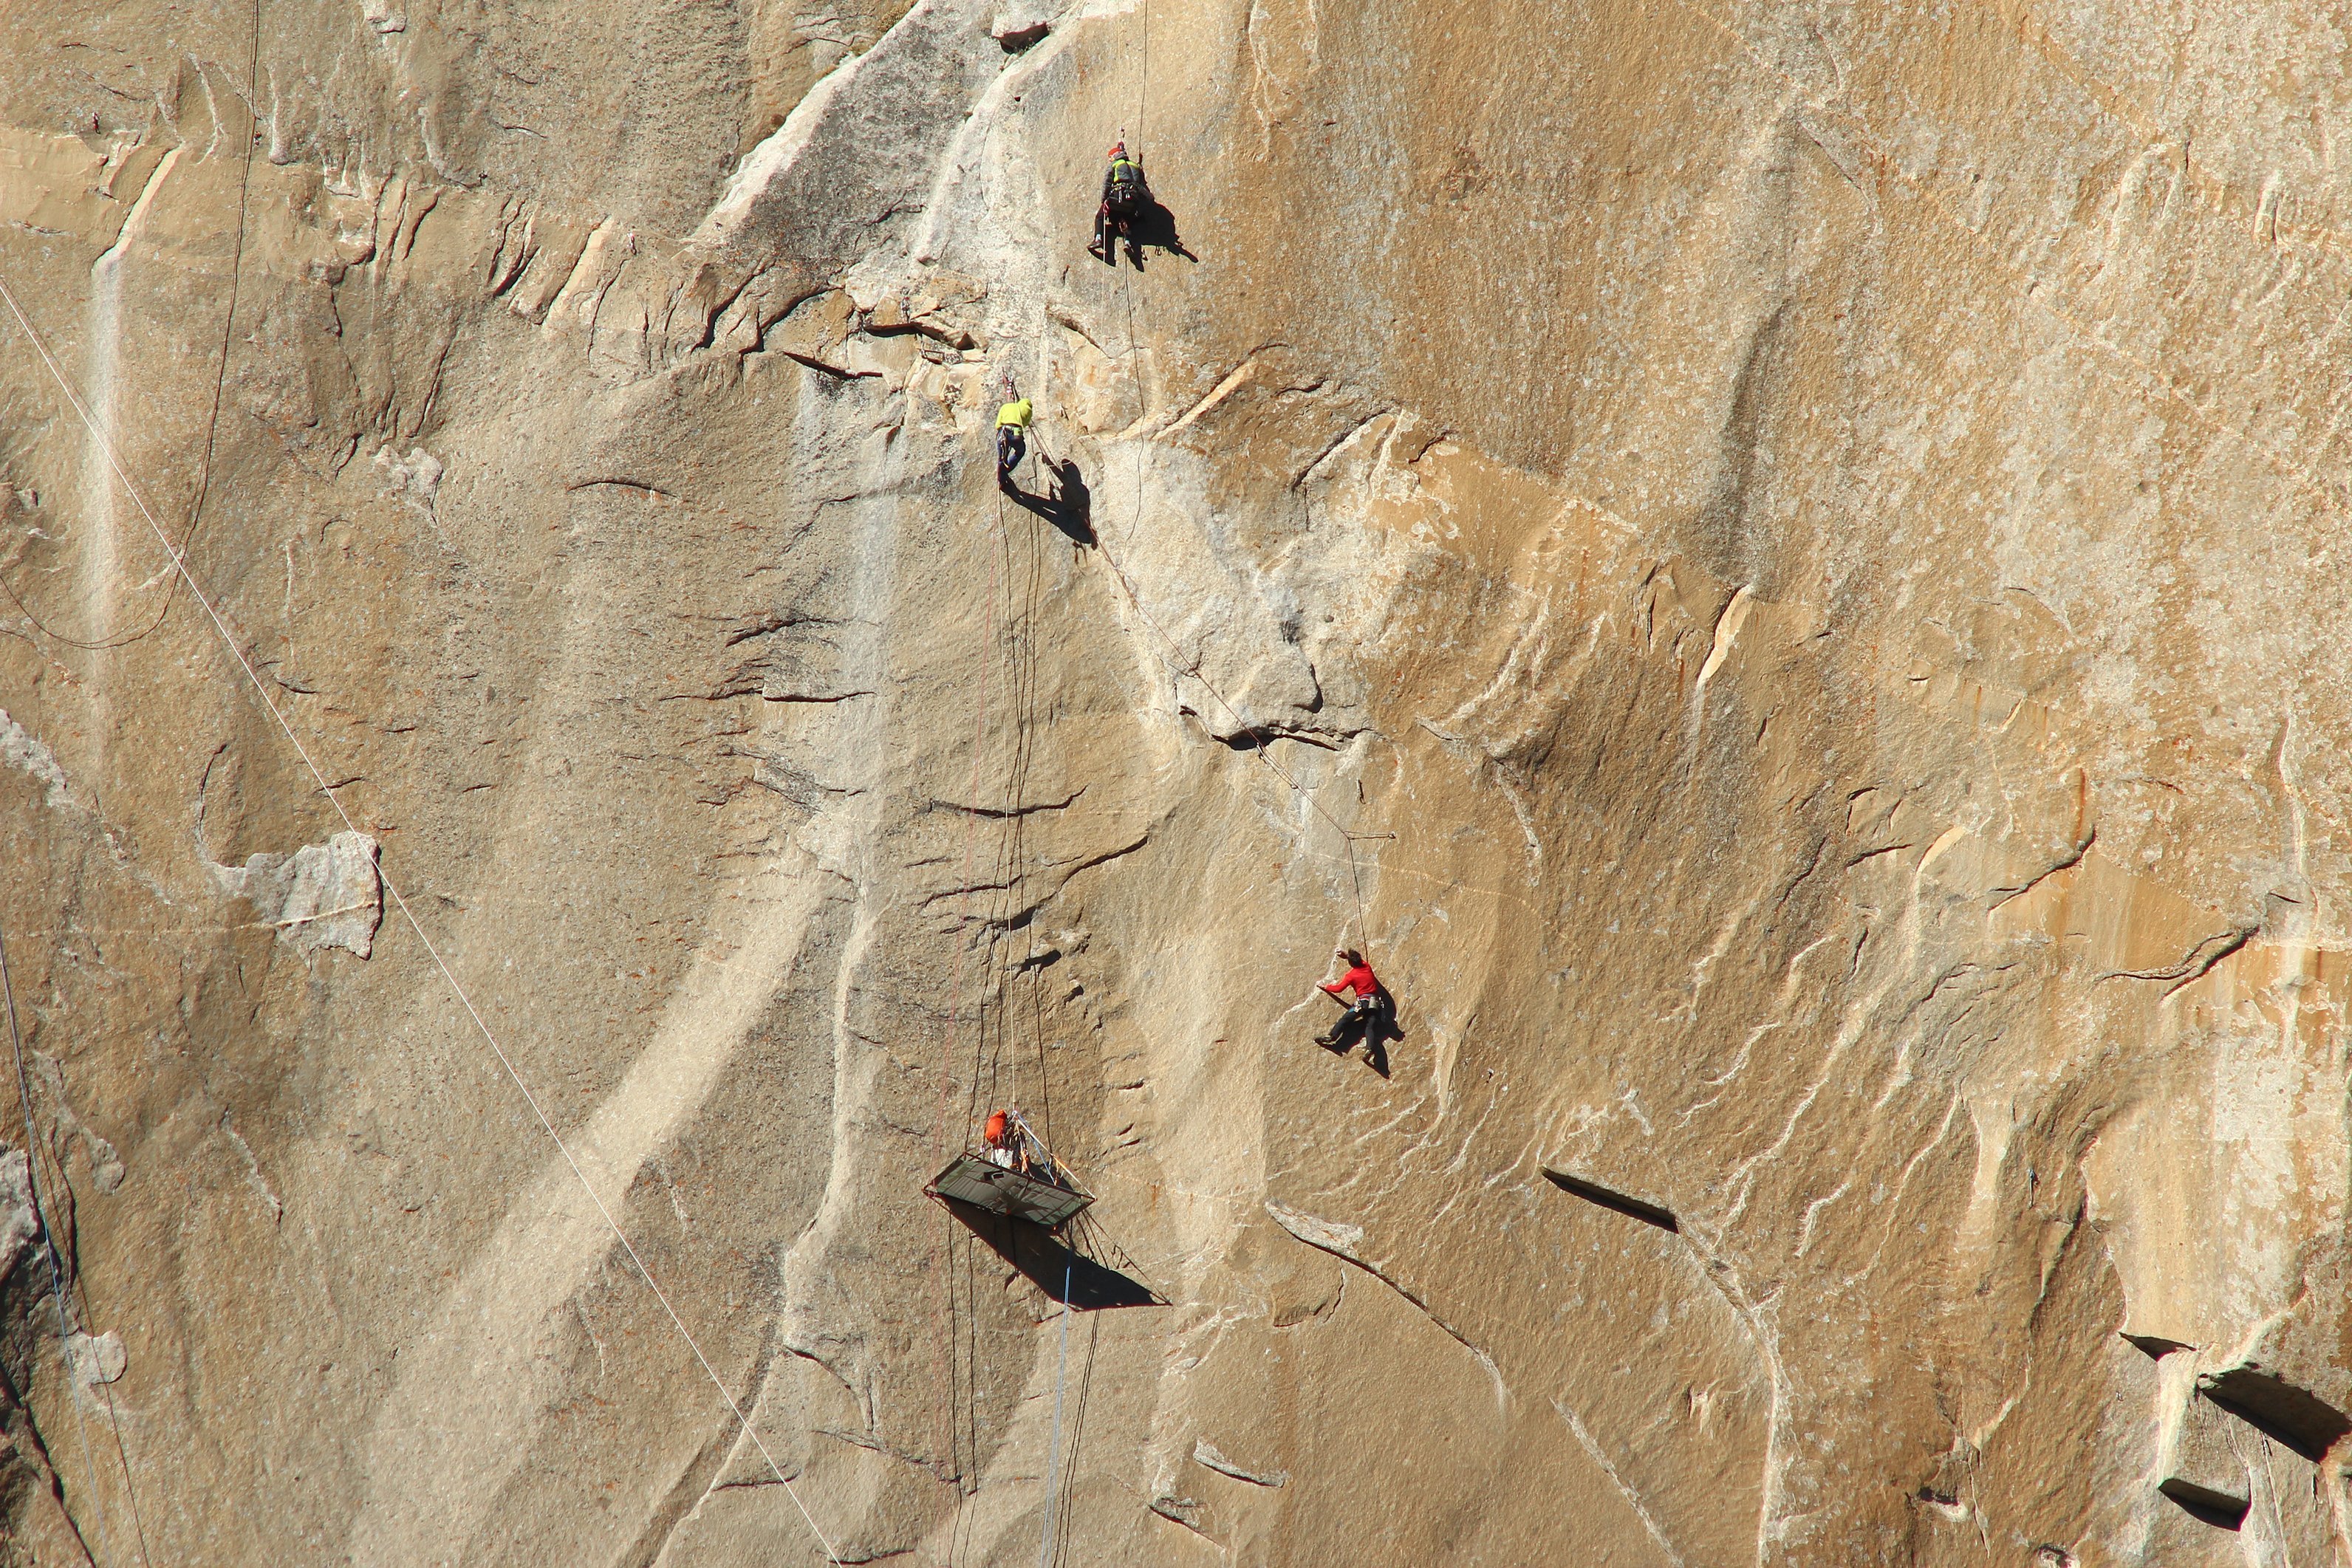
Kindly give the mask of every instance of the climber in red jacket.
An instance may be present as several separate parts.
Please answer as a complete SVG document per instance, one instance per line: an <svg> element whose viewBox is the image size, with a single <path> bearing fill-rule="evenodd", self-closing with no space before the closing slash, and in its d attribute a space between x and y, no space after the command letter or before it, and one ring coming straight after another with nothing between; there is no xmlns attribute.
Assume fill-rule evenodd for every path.
<svg viewBox="0 0 2352 1568"><path fill-rule="evenodd" d="M1026 1171L1029 1164L1018 1126L1013 1123L1005 1110L999 1109L992 1113L985 1124L984 1133L988 1160L1003 1168Z"/></svg>
<svg viewBox="0 0 2352 1568"><path fill-rule="evenodd" d="M1318 1045L1335 1046L1367 1029L1383 1013L1387 995L1361 954L1355 949L1340 948L1334 956L1349 967L1338 981L1318 984L1318 989L1337 1000L1341 991L1352 991L1354 999L1347 1004L1344 1013L1329 1030L1317 1038Z"/></svg>

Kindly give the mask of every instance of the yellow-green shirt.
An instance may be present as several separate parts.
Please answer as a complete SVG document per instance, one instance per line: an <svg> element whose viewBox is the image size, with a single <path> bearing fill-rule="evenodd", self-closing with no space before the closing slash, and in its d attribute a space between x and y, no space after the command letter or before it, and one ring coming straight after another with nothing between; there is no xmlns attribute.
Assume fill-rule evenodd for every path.
<svg viewBox="0 0 2352 1568"><path fill-rule="evenodd" d="M1032 421L1033 408L1031 401L1024 398L1003 404L996 423L1000 428L1008 426L1023 430L1028 428Z"/></svg>

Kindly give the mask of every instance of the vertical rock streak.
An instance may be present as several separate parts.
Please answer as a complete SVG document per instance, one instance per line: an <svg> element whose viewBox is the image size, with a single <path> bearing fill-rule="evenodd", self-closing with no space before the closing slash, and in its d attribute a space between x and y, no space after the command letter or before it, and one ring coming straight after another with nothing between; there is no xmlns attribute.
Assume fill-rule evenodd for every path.
<svg viewBox="0 0 2352 1568"><path fill-rule="evenodd" d="M1471 21L1413 3L862 4L839 13L435 14L373 3L264 29L271 98L200 566L366 829L334 832L181 622L96 651L142 573L115 538L111 440L160 497L194 482L219 249L240 110L207 61L245 48L142 5L0 23L23 79L0 130L0 267L70 346L96 436L23 375L0 401L0 574L30 618L0 641L0 883L68 1186L58 1219L93 1305L64 1361L9 1361L26 1426L100 1388L124 1416L127 1472L170 1560L772 1562L804 1531L619 1266L594 1206L468 1073L432 977L382 917L376 857L401 872L779 1458L855 1560L1920 1562L2319 1561L2345 1541L2347 1061L2339 980L2337 459L2336 173L2310 128L2342 118L2319 22L2275 5L2174 35L2131 4L2074 5L2011 28L1932 10L1487 8ZM1096 1202L1060 1242L922 1199L947 1043L948 1143L1000 1100L1047 1127ZM1187 246L1112 271L1081 249L1109 139L1125 130ZM1397 1002L1394 1030L1338 1055L1308 1041L1336 942L1365 946ZM12 1469L8 1526L55 1555L99 1488L68 1461ZM1000 501L986 453L1004 377L1038 404L1032 455ZM1091 1314L1063 1386L1053 1347L1069 1310Z"/></svg>

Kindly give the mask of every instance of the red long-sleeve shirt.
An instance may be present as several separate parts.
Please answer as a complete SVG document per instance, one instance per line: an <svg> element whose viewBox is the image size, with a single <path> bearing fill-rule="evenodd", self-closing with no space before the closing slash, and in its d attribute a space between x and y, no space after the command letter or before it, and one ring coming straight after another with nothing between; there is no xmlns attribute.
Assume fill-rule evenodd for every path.
<svg viewBox="0 0 2352 1568"><path fill-rule="evenodd" d="M1350 967L1339 981L1318 986L1326 992L1336 996L1343 990L1352 989L1358 1000L1372 996L1379 989L1379 982L1368 965L1360 963Z"/></svg>

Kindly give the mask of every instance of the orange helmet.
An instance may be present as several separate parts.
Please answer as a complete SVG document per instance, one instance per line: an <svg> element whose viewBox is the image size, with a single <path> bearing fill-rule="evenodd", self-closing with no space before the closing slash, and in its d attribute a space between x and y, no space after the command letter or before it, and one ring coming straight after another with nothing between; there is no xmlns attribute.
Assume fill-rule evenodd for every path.
<svg viewBox="0 0 2352 1568"><path fill-rule="evenodd" d="M1107 154L1108 159L1115 160L1124 157L1127 152L1123 139L1116 142Z"/></svg>

